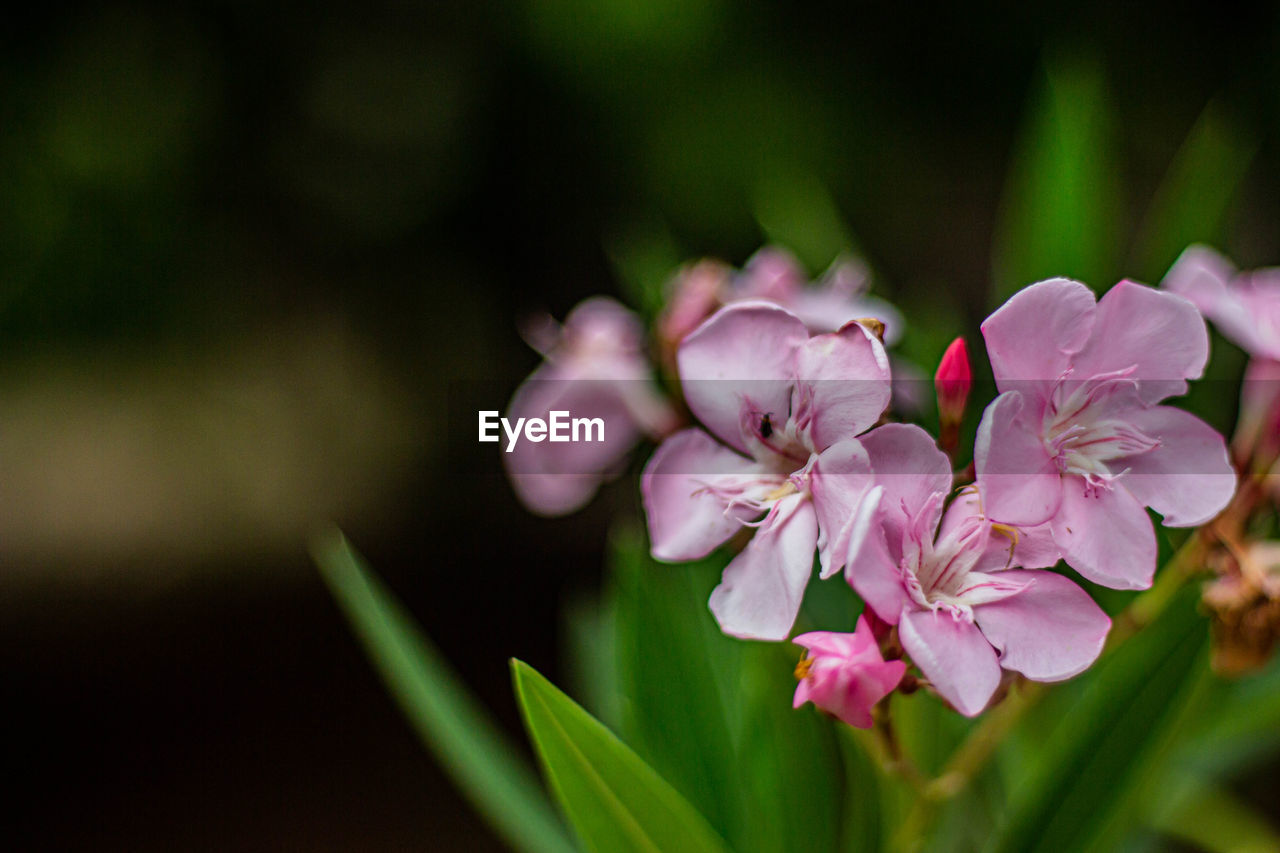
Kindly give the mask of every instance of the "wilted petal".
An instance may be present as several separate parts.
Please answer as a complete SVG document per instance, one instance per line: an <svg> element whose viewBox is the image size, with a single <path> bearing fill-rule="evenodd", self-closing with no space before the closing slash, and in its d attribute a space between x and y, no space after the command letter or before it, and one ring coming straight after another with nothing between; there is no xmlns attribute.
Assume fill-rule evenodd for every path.
<svg viewBox="0 0 1280 853"><path fill-rule="evenodd" d="M1000 576L1030 583L1023 591L1014 596L974 608L974 618L988 641L1000 652L1000 665L1037 681L1056 681L1072 677L1087 669L1100 654L1111 624L1110 620L1085 591L1068 579L1052 572L1014 570Z"/></svg>
<svg viewBox="0 0 1280 853"><path fill-rule="evenodd" d="M1062 478L1062 499L1060 508L1052 522L1054 536L1067 563L1084 577L1102 585L1118 589L1145 589L1150 587L1156 567L1157 547L1153 526L1142 505L1123 485L1123 478L1110 489L1088 489L1080 477L1067 476Z"/></svg>
<svg viewBox="0 0 1280 853"><path fill-rule="evenodd" d="M946 611L911 610L903 613L899 625L900 636L905 650L938 692L959 711L967 716L975 716L985 708L1000 683L1001 673L995 650L975 625Z"/></svg>
<svg viewBox="0 0 1280 853"><path fill-rule="evenodd" d="M654 558L666 561L683 561L697 559L707 554L739 530L743 521L751 520L751 512L744 509L727 510L725 501L714 488L740 482L760 475L755 463L720 445L702 430L690 428L682 431L665 440L648 462L642 476L641 487Z"/></svg>
<svg viewBox="0 0 1280 853"><path fill-rule="evenodd" d="M1093 292L1082 283L1058 277L1034 284L1018 292L981 325L995 379L1001 391L1022 387L1022 382L1036 383L1056 381L1067 369L1072 354L1081 349L1089 338L1096 302Z"/></svg>
<svg viewBox="0 0 1280 853"><path fill-rule="evenodd" d="M853 437L873 426L888 406L891 392L889 362L882 345L862 324L850 323L835 333L815 336L804 343L797 351L795 365L799 403L795 415L800 429L807 429L814 449L820 451L839 441Z"/></svg>
<svg viewBox="0 0 1280 853"><path fill-rule="evenodd" d="M738 450L747 451L741 429L741 413L746 400L757 410L772 414L777 421L784 422L789 411L796 350L810 338L804 324L791 313L776 305L754 301L736 303L723 308L685 338L678 349L677 362L686 401L694 415L717 437Z"/></svg>
<svg viewBox="0 0 1280 853"><path fill-rule="evenodd" d="M1148 452L1122 461L1130 470L1119 480L1138 501L1160 513L1166 526L1177 527L1197 526L1210 520L1225 508L1236 490L1236 475L1230 463L1224 439L1217 431L1190 413L1170 406L1155 406L1150 409L1135 411L1129 416L1133 425L1160 442L1159 446Z"/></svg>
<svg viewBox="0 0 1280 853"><path fill-rule="evenodd" d="M817 536L817 521L812 505L805 495L794 495L779 502L773 519L760 527L745 549L730 562L710 599L710 608L724 633L744 639L781 640L787 637L798 613L812 568Z"/></svg>
<svg viewBox="0 0 1280 853"><path fill-rule="evenodd" d="M1132 378L1138 380L1141 397L1146 403L1154 403L1167 397L1187 393L1186 379L1198 378L1203 372L1208 356L1208 333L1198 309L1186 298L1129 281L1120 281L1098 302L1091 339L1073 360L1073 376L1082 379L1135 367Z"/></svg>
<svg viewBox="0 0 1280 853"><path fill-rule="evenodd" d="M1042 440L1038 413L1026 411L1030 406L1038 403L1015 391L1002 394L988 406L980 423L975 444L975 468L987 516L994 521L1021 526L1037 525L1049 520L1058 510L1061 492L1060 475Z"/></svg>

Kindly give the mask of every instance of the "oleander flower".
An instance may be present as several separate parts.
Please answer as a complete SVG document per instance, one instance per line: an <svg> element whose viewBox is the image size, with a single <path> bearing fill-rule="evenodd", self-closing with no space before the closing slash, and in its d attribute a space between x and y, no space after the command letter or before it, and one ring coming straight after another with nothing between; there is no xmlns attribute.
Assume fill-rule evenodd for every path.
<svg viewBox="0 0 1280 853"><path fill-rule="evenodd" d="M1186 393L1187 380L1200 377L1208 356L1208 333L1196 307L1183 297L1123 280L1098 301L1085 285L1066 279L1052 279L1024 288L985 321L982 329L1000 394L983 414L975 449L977 478L990 519L1021 527L1046 524L1067 563L1088 579L1113 588L1140 589L1152 584L1158 547L1146 506L1161 514L1165 525L1189 528L1217 516L1233 495L1236 482L1223 439L1214 429L1184 410L1158 404L1165 398Z"/></svg>
<svg viewBox="0 0 1280 853"><path fill-rule="evenodd" d="M1165 289L1186 297L1230 340L1251 355L1242 386L1240 415L1232 443L1238 459L1245 462L1261 445L1265 455L1274 455L1280 448L1278 424L1280 420L1280 267L1240 273L1227 258L1208 247L1195 244L1184 251L1168 272L1161 286Z"/></svg>
<svg viewBox="0 0 1280 853"><path fill-rule="evenodd" d="M724 632L737 637L784 640L794 623L818 548L824 578L840 570L861 545L878 494L857 436L875 424L890 400L890 371L882 343L863 326L852 322L835 332L811 337L803 322L792 312L768 302L748 301L725 306L681 343L677 364L686 403L706 429L685 429L664 441L647 465L641 481L654 558L673 563L701 558L744 528L755 527L750 543L729 563L709 605Z"/></svg>
<svg viewBox="0 0 1280 853"><path fill-rule="evenodd" d="M530 511L547 516L565 515L582 507L593 497L600 485L620 472L631 449L644 437L659 438L674 429L678 417L654 384L645 352L643 329L638 319L619 303L606 297L593 297L582 302L569 313L562 328L548 315L524 330L527 341L544 356L544 362L517 388L508 407L508 418L549 418L550 411L566 411L577 417L603 419L604 440L557 443L523 441L501 456L518 498Z"/></svg>
<svg viewBox="0 0 1280 853"><path fill-rule="evenodd" d="M1020 529L994 523L983 514L979 490L969 486L943 511L952 477L948 460L925 431L914 425L890 424L877 429L861 439L882 492L876 524L856 559L845 570L850 583L884 622L897 625L903 648L938 693L962 713L972 716L984 710L1000 683L1002 667L1038 681L1058 681L1081 673L1098 657L1111 622L1081 587L1055 572L1032 570L1052 567L1060 556L1047 525Z"/></svg>
<svg viewBox="0 0 1280 853"><path fill-rule="evenodd" d="M1228 259L1207 246L1193 245L1185 250L1170 269L1160 287L1189 299L1229 339L1255 357L1280 361L1280 268L1270 268L1240 273Z"/></svg>
<svg viewBox="0 0 1280 853"><path fill-rule="evenodd" d="M659 336L669 350L674 350L684 338L720 307L743 300L763 300L773 302L792 311L814 333L833 332L854 319L875 318L884 325L884 342L890 346L900 338L903 328L902 315L890 303L869 294L869 275L866 265L852 256L840 257L819 280L811 284L799 263L788 251L775 247L764 247L750 258L740 272L716 261L702 260L681 270L671 282L668 304L658 321Z"/></svg>
<svg viewBox="0 0 1280 853"><path fill-rule="evenodd" d="M854 727L869 728L873 721L870 709L898 686L907 666L900 660L885 661L865 616L860 616L853 633L815 631L798 636L791 641L805 648L806 652L795 670L798 682L792 706L798 708L808 702Z"/></svg>

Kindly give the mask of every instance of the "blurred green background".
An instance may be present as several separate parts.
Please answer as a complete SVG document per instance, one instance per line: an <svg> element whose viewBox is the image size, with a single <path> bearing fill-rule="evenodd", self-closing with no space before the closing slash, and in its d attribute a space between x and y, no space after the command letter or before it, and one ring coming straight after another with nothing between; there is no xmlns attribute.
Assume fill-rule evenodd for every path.
<svg viewBox="0 0 1280 853"><path fill-rule="evenodd" d="M46 849L503 849L453 792L384 694L311 566L305 542L319 522L338 521L502 721L517 729L505 660L514 654L556 675L563 607L598 586L609 520L635 508L634 479L624 477L577 517L536 520L515 504L492 448L472 441L476 408L499 408L536 362L514 331L534 309L561 315L587 294L609 292L638 303L682 259L711 254L737 264L768 239L786 240L817 274L840 248L857 247L912 322L903 351L928 368L954 333L972 332L1000 293L1048 274L1072 274L1101 287L1124 275L1155 282L1188 240L1213 240L1244 266L1280 262L1280 13L1270 5L1075 4L1041 16L1018 4L939 8L704 0L530 0L524 3L123 5L41 10L0 34L0 698L10 735L10 847ZM1273 768L1241 786L1244 799L1280 814Z"/></svg>

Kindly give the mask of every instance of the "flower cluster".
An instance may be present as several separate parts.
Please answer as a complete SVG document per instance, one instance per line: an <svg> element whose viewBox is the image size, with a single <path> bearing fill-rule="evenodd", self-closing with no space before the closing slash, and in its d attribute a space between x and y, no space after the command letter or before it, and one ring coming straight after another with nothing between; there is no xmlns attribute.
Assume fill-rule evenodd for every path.
<svg viewBox="0 0 1280 853"><path fill-rule="evenodd" d="M609 411L629 427L591 458L557 459L540 444L508 463L519 492L529 506L546 513L567 512L583 504L643 435L662 439L640 477L653 557L664 562L692 561L728 544L734 552L708 605L723 632L745 639L780 641L792 636L811 577L848 584L866 606L853 634L812 630L792 640L806 651L797 668L796 706L809 702L854 726L870 726L873 706L905 681L931 689L962 714L977 715L1014 679L1061 681L1088 669L1101 653L1112 623L1082 585L1055 568L1061 562L1092 583L1119 589L1147 589L1156 571L1157 545L1149 507L1170 527L1204 526L1233 502L1237 478L1222 435L1196 417L1166 403L1203 375L1210 347L1202 311L1269 365L1280 365L1280 296L1279 280L1240 282L1225 262L1205 250L1189 250L1159 290L1124 280L1098 299L1084 283L1055 278L1025 287L990 316L980 328L998 393L980 416L971 465L955 468L974 373L963 338L946 350L935 377L940 433L890 419L891 403L899 403L887 344L902 333L902 319L889 304L865 295L866 268L844 259L815 284L808 284L793 259L778 250L762 250L740 272L705 260L678 273L656 326L655 361L679 389L679 399L667 402L656 390L635 320L614 302L584 302L543 349L548 361L517 394L512 407L533 415L571 399L575 411ZM1280 403L1267 399L1258 435L1273 433ZM547 379L576 379L555 393L535 392Z"/></svg>

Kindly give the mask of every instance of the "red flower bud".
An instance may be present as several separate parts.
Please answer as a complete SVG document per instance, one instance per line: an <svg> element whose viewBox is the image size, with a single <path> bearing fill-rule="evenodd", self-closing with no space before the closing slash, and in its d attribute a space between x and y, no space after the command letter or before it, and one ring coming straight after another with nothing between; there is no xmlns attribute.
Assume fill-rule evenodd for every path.
<svg viewBox="0 0 1280 853"><path fill-rule="evenodd" d="M935 385L940 419L943 424L957 425L962 421L967 401L972 385L972 375L966 343L963 337L958 337L949 345L942 358L935 376Z"/></svg>

